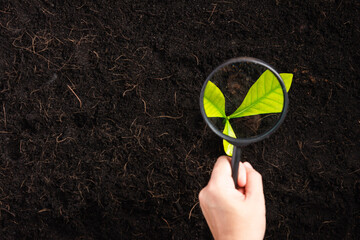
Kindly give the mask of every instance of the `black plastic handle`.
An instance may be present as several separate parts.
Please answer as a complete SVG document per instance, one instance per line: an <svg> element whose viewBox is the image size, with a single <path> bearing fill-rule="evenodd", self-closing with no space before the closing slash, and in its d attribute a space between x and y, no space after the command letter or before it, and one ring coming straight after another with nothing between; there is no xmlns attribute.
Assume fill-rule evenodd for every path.
<svg viewBox="0 0 360 240"><path fill-rule="evenodd" d="M239 186L238 183L238 179L239 163L241 159L241 151L240 147L238 147L234 146L233 151L232 159L231 161L232 173L232 177L234 181L235 186L238 190Z"/></svg>

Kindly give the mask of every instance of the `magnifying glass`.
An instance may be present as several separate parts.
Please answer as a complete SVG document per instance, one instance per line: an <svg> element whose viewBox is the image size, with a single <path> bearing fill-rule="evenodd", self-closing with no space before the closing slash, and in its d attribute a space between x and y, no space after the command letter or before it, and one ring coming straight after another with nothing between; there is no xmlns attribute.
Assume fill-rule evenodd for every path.
<svg viewBox="0 0 360 240"><path fill-rule="evenodd" d="M287 91L291 85L286 86L280 74L272 67L268 64L256 58L242 57L229 60L217 67L207 78L202 88L200 96L200 107L203 118L212 131L217 135L223 139L224 149L228 156L232 156L231 164L232 168L232 175L236 188L238 188L238 176L239 164L241 157L241 148L249 144L260 141L270 136L281 124L284 120L288 106L288 96Z"/></svg>

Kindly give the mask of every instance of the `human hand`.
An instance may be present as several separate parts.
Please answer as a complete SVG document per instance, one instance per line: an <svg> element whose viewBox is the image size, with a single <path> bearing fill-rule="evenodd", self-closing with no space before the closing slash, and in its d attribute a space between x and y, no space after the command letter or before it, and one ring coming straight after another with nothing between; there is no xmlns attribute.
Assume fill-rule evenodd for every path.
<svg viewBox="0 0 360 240"><path fill-rule="evenodd" d="M225 156L220 156L214 167L211 177L207 186L202 189L199 195L200 206L210 229L215 239L244 239L248 240L263 239L266 227L266 222L265 201L263 192L262 177L248 162L242 163L240 161L238 183L240 188L236 190L234 182L231 176L231 159Z"/></svg>

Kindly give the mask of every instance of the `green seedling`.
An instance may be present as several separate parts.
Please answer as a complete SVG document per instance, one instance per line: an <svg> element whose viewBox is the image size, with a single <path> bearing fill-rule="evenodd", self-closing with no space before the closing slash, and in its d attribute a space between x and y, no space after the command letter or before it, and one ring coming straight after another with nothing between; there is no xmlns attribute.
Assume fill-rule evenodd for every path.
<svg viewBox="0 0 360 240"><path fill-rule="evenodd" d="M207 117L223 118L225 120L225 124L223 134L227 135L233 138L237 137L230 123L230 119L256 115L274 113L278 113L282 112L284 99L281 86L276 77L270 70L266 70L251 87L249 90L240 106L231 114L228 117L225 112L225 99L224 95L218 87L213 82L209 81L205 89L204 96L204 107ZM280 75L284 82L287 91L289 91L292 82L293 74L287 73L282 73ZM223 139L224 152L229 156L232 156L233 150L233 145Z"/></svg>

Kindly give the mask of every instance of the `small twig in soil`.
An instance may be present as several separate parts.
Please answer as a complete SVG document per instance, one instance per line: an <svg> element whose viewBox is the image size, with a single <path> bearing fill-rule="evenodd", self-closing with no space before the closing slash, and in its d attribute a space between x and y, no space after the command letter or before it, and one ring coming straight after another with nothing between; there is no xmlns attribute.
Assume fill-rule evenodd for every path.
<svg viewBox="0 0 360 240"><path fill-rule="evenodd" d="M64 142L68 140L74 140L72 141L76 142L74 138L70 137L65 137L64 139L60 139L59 141L59 139L62 135L62 133L61 133L57 136L56 137L56 142L57 144L60 143Z"/></svg>
<svg viewBox="0 0 360 240"><path fill-rule="evenodd" d="M146 47L141 47L137 48L133 54L131 55L135 56L136 52L137 52L142 49L145 49L145 52L141 58L140 61L142 61L147 54L147 49L149 49L149 48L145 46Z"/></svg>
<svg viewBox="0 0 360 240"><path fill-rule="evenodd" d="M189 213L188 219L190 219L191 218L192 212L194 209L199 203L199 201L195 203L191 209Z"/></svg>
<svg viewBox="0 0 360 240"><path fill-rule="evenodd" d="M144 105L144 113L151 117L154 117L152 115L147 112L147 109L145 100L142 98L141 99Z"/></svg>
<svg viewBox="0 0 360 240"><path fill-rule="evenodd" d="M99 55L95 50L91 51L95 54L98 60L100 59Z"/></svg>
<svg viewBox="0 0 360 240"><path fill-rule="evenodd" d="M52 210L45 208L40 210L39 209L38 213L47 212Z"/></svg>
<svg viewBox="0 0 360 240"><path fill-rule="evenodd" d="M0 218L1 216L1 211L4 211L8 213L14 217L16 217L16 215L8 210L4 208L0 208Z"/></svg>
<svg viewBox="0 0 360 240"><path fill-rule="evenodd" d="M3 101L3 106L4 120L4 126L6 130L7 127L7 122L6 113L5 104Z"/></svg>
<svg viewBox="0 0 360 240"><path fill-rule="evenodd" d="M165 220L165 222L167 225L170 230L171 228L168 222L165 218L161 217L164 222Z"/></svg>
<svg viewBox="0 0 360 240"><path fill-rule="evenodd" d="M0 134L10 134L11 132L4 131L0 131Z"/></svg>
<svg viewBox="0 0 360 240"><path fill-rule="evenodd" d="M52 16L55 16L55 14L50 12L50 11L44 8L41 8L41 10L44 14L48 14Z"/></svg>
<svg viewBox="0 0 360 240"><path fill-rule="evenodd" d="M156 78L151 78L155 80L160 80L160 81L171 78L173 75L170 75L168 76Z"/></svg>
<svg viewBox="0 0 360 240"><path fill-rule="evenodd" d="M76 97L80 104L80 109L82 106L82 101L81 100L71 87L68 85L67 86L70 90L75 96Z"/></svg>
<svg viewBox="0 0 360 240"><path fill-rule="evenodd" d="M354 171L349 173L349 175L356 173L360 171L360 169L358 169Z"/></svg>
<svg viewBox="0 0 360 240"><path fill-rule="evenodd" d="M132 88L125 90L122 95L123 97L127 94L126 93L131 91L135 89L138 85L139 84L134 85L136 84L132 85Z"/></svg>
<svg viewBox="0 0 360 240"><path fill-rule="evenodd" d="M0 10L0 13L9 14L12 12L8 12L5 10Z"/></svg>
<svg viewBox="0 0 360 240"><path fill-rule="evenodd" d="M297 142L300 152L304 158L305 160L309 160L308 159L304 154L302 150L304 145L303 142L299 141L297 141Z"/></svg>
<svg viewBox="0 0 360 240"><path fill-rule="evenodd" d="M141 136L140 138L142 128L140 127L138 131L138 134L136 135L134 135L134 137L138 142L139 146L146 152L146 150L141 143Z"/></svg>
<svg viewBox="0 0 360 240"><path fill-rule="evenodd" d="M265 159L265 146L263 146L262 155L262 157L263 161L272 166L280 170L280 167L266 160Z"/></svg>
<svg viewBox="0 0 360 240"><path fill-rule="evenodd" d="M30 33L26 31L25 33L31 38L31 46L26 47L26 46L17 45L16 43L19 42L21 45L21 41L24 35L25 34L23 34L13 40L12 45L17 48L23 49L43 59L47 62L48 68L49 70L50 68L50 64L56 66L54 67L60 68L60 66L54 63L44 56L39 53L46 51L47 49L48 51L48 45L55 40L53 38L49 38L48 39L49 35L44 34L44 36L39 36L35 34L30 34ZM41 45L41 44L45 45L41 49L37 50L36 47L37 45Z"/></svg>
<svg viewBox="0 0 360 240"><path fill-rule="evenodd" d="M199 60L197 56L196 55L192 53L191 55L196 59L196 65L199 65Z"/></svg>
<svg viewBox="0 0 360 240"><path fill-rule="evenodd" d="M214 6L210 15L208 19L208 22L210 22L210 20L214 13L216 9L217 5L218 4L213 4L213 6Z"/></svg>
<svg viewBox="0 0 360 240"><path fill-rule="evenodd" d="M189 156L191 153L196 147L197 146L193 145L190 150L186 155L184 160L185 164L185 169L187 173L191 176L195 176L193 174L189 172L187 165L187 161L189 157Z"/></svg>
<svg viewBox="0 0 360 240"><path fill-rule="evenodd" d="M165 132L161 134L156 137L161 137L165 135L169 135L169 133Z"/></svg>
<svg viewBox="0 0 360 240"><path fill-rule="evenodd" d="M157 116L154 118L166 118L175 119L179 119L183 117L183 114L180 115L182 116L175 116L177 117L165 115Z"/></svg>

